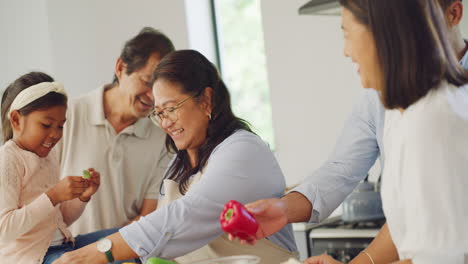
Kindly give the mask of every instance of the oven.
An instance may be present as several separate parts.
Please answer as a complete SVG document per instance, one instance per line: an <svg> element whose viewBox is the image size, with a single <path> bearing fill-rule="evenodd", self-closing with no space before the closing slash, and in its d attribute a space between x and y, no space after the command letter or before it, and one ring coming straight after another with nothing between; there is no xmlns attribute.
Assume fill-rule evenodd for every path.
<svg viewBox="0 0 468 264"><path fill-rule="evenodd" d="M325 253L344 263L347 263L369 245L380 230L385 221L384 219L369 221L349 223L343 221L339 216L328 219L322 223L318 224L310 224L302 223L293 225L293 228L301 260L303 260L311 256L316 256Z"/></svg>

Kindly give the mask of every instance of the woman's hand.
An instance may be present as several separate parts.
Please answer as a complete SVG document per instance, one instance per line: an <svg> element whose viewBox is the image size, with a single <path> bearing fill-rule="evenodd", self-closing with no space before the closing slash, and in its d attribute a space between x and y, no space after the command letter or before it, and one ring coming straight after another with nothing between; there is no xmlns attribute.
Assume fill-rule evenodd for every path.
<svg viewBox="0 0 468 264"><path fill-rule="evenodd" d="M287 215L287 206L285 202L280 199L273 198L271 199L266 199L257 201L246 205L246 207L250 213L254 216L259 226L256 235L257 240L262 239L271 235L277 232L283 228L288 222ZM242 244L255 244L256 240L246 241L242 240L241 241ZM230 241L235 239L229 234Z"/></svg>
<svg viewBox="0 0 468 264"><path fill-rule="evenodd" d="M106 255L102 253L97 250L97 243L92 243L80 249L71 252L67 252L54 262L52 263L55 264L104 264L108 263ZM138 256L129 246L124 240L120 234L121 233L117 232L107 237L106 238L112 241L112 253L115 260L125 260L137 258Z"/></svg>
<svg viewBox="0 0 468 264"><path fill-rule="evenodd" d="M92 195L94 195L97 191L100 185L100 173L96 171L92 168L88 169L88 170L91 176L92 177L88 180L85 180L88 182L89 186L88 188L84 190L84 191L79 198L81 201L85 202L89 201Z"/></svg>
<svg viewBox="0 0 468 264"><path fill-rule="evenodd" d="M324 254L321 254L323 255L312 257L306 260L302 263L307 264L342 264L342 262L340 262L334 259L328 255Z"/></svg>
<svg viewBox="0 0 468 264"><path fill-rule="evenodd" d="M54 186L46 192L47 195L54 206L62 202L76 198L81 196L84 191L89 187L89 183L84 179L80 176L67 176L61 180Z"/></svg>
<svg viewBox="0 0 468 264"><path fill-rule="evenodd" d="M63 254L60 258L53 262L53 264L80 264L84 263L89 264L105 264L108 262L106 257L104 253L99 252L97 249L96 242L80 249Z"/></svg>

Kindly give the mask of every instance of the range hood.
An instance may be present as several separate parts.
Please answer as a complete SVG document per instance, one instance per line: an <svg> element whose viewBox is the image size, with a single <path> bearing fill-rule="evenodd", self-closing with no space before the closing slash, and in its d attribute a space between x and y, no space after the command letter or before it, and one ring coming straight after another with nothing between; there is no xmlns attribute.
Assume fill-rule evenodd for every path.
<svg viewBox="0 0 468 264"><path fill-rule="evenodd" d="M341 9L338 0L311 0L299 8L299 14L302 15L331 15L336 16L340 15L341 11Z"/></svg>

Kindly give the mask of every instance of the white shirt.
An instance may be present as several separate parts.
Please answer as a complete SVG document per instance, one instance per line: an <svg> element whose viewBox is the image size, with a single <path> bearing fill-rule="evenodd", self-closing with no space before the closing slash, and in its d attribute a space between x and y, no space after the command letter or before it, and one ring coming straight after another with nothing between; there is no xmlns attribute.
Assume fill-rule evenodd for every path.
<svg viewBox="0 0 468 264"><path fill-rule="evenodd" d="M310 222L320 222L327 218L344 200L354 189L360 181L365 178L375 161L379 158L381 167L384 168L385 162L383 138L383 133L385 114L385 110L380 100L379 95L374 89L364 89L362 97L355 105L351 114L347 120L337 141L334 149L328 160L312 173L296 188L292 190L301 193L306 196L313 206ZM460 63L464 69L468 69L468 52L466 52Z"/></svg>
<svg viewBox="0 0 468 264"><path fill-rule="evenodd" d="M101 184L99 189L90 201L82 215L70 228L74 235L82 234L110 228L120 227L139 215L143 200L158 198L164 171L170 159L164 157L165 149L164 143L166 134L147 118L143 118L117 134L111 124L104 118L103 95L104 89L100 88L69 103L63 137L61 145L55 148L62 150L61 160L62 176L73 175L82 175L82 171L89 168L93 168L101 173Z"/></svg>
<svg viewBox="0 0 468 264"><path fill-rule="evenodd" d="M468 94L468 85L459 88L443 83L438 90L434 90L404 111L394 110L387 111L385 116L384 139L386 163L383 174L382 191L383 206L390 232L401 259L412 259L413 263L467 263L468 259Z"/></svg>
<svg viewBox="0 0 468 264"><path fill-rule="evenodd" d="M144 260L149 257L155 256L170 259L184 255L207 244L224 233L221 228L219 221L219 216L223 209L225 203L233 199L245 204L256 200L275 197L279 198L284 194L285 186L285 180L280 168L273 154L265 143L257 136L244 130L239 130L227 138L215 148L210 156L200 181L190 188L184 196L157 210L136 222L119 230L126 243ZM287 225L278 232L267 238L272 242L292 252L297 251L292 231L291 225Z"/></svg>

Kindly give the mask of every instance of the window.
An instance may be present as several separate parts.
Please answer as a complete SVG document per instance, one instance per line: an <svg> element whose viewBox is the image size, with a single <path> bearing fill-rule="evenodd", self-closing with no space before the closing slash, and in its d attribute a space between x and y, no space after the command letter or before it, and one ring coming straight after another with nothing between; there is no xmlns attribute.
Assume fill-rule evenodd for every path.
<svg viewBox="0 0 468 264"><path fill-rule="evenodd" d="M236 115L246 120L251 124L254 131L274 149L274 139L269 87L268 83L260 4L260 0L214 0L215 21L221 72L228 88L230 90L233 110Z"/></svg>

